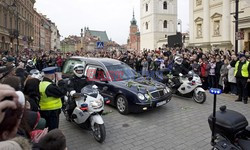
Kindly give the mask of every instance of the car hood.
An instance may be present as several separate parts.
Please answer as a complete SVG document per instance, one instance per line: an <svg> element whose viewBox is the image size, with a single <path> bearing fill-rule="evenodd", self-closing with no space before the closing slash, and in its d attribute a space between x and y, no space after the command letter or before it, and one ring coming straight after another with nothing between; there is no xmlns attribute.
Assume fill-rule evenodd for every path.
<svg viewBox="0 0 250 150"><path fill-rule="evenodd" d="M165 87L165 85L156 81L151 78L146 78L140 77L142 78L134 79L127 80L121 81L117 81L113 82L114 85L124 88L132 92L138 93L139 92L144 93L151 92L157 90L166 88Z"/></svg>

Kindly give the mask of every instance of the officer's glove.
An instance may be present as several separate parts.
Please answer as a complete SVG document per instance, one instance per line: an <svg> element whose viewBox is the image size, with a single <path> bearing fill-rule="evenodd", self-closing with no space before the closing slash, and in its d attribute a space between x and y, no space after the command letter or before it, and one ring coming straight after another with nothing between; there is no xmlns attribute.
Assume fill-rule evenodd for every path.
<svg viewBox="0 0 250 150"><path fill-rule="evenodd" d="M69 94L71 95L69 96L72 96L77 92L74 90L72 92L71 90Z"/></svg>

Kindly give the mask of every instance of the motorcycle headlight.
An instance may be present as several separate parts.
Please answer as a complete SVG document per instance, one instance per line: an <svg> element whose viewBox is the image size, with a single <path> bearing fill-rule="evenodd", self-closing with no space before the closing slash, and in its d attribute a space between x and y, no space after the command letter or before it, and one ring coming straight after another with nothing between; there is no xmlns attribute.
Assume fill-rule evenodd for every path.
<svg viewBox="0 0 250 150"><path fill-rule="evenodd" d="M97 109L101 108L103 105L103 101L100 99L98 99L92 102L91 103L92 108Z"/></svg>
<svg viewBox="0 0 250 150"><path fill-rule="evenodd" d="M146 99L150 99L150 96L147 94L144 95Z"/></svg>
<svg viewBox="0 0 250 150"><path fill-rule="evenodd" d="M145 98L143 94L139 93L137 95L140 100L145 100Z"/></svg>

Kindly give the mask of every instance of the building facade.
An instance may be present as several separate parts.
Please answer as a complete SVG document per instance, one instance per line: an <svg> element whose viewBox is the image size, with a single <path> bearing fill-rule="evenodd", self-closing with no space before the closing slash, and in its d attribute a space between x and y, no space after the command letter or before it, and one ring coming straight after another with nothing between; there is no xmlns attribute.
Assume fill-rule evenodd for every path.
<svg viewBox="0 0 250 150"><path fill-rule="evenodd" d="M45 15L41 15L41 24L43 25L41 25L43 29L42 29L44 33L45 37L44 40L44 45L45 43L44 47L45 48L41 50L49 51L52 50L51 45L51 35L52 31L51 30L51 26L50 22Z"/></svg>
<svg viewBox="0 0 250 150"><path fill-rule="evenodd" d="M135 18L134 11L133 13L133 17L131 21L130 30L129 38L127 44L127 49L130 50L137 52L140 52L140 33L138 28L136 19Z"/></svg>
<svg viewBox="0 0 250 150"><path fill-rule="evenodd" d="M234 49L235 41L235 25L234 20L235 22L234 16L230 14L235 12L235 0L218 0L214 1L206 0L190 0L190 7L189 5L190 11L189 16L190 16L189 20L190 28L190 41L189 46L196 47L200 47L206 50L218 49L224 49L222 50L230 49ZM246 0L240 0L239 10L244 12L239 14L239 31L244 32L244 40L239 41L239 51L244 49L249 50L250 44L249 46L250 32L250 4L248 4Z"/></svg>
<svg viewBox="0 0 250 150"><path fill-rule="evenodd" d="M18 36L19 46L19 50L22 50L26 48L30 48L33 47L34 33L34 6L35 0L20 0L16 1L6 0L1 0L0 3L0 50L3 51L8 51L15 52L17 49L17 38Z"/></svg>
<svg viewBox="0 0 250 150"><path fill-rule="evenodd" d="M141 22L140 35L141 39L140 40L141 44L140 48L143 49L155 49L159 47L161 47L167 43L167 36L176 34L177 26L177 0L140 0L141 17L140 18Z"/></svg>
<svg viewBox="0 0 250 150"><path fill-rule="evenodd" d="M34 11L34 36L33 49L35 50L39 50L41 46L40 38L41 34L41 16L36 10L35 8Z"/></svg>
<svg viewBox="0 0 250 150"><path fill-rule="evenodd" d="M51 34L51 48L52 50L56 50L60 49L60 43L59 45L60 41L60 35L56 25L54 24L56 23L50 22Z"/></svg>

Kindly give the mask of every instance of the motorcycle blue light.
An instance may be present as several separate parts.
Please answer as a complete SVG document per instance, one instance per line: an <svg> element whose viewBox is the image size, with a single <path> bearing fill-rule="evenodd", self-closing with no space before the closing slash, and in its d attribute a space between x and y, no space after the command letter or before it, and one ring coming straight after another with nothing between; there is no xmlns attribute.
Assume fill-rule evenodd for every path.
<svg viewBox="0 0 250 150"><path fill-rule="evenodd" d="M215 95L219 95L223 92L222 91L221 89L211 88L210 91L211 94Z"/></svg>

